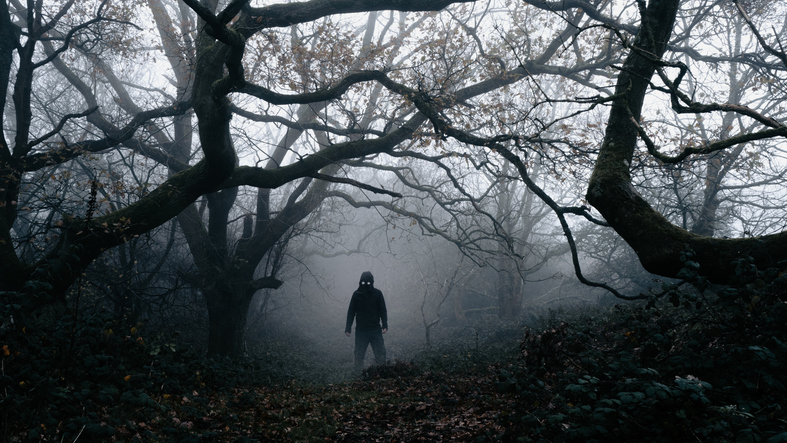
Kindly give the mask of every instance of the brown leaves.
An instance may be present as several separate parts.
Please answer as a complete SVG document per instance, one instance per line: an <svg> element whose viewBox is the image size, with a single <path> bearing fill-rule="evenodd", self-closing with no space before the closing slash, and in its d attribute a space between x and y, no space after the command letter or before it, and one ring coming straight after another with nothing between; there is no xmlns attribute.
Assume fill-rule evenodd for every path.
<svg viewBox="0 0 787 443"><path fill-rule="evenodd" d="M461 373L421 372L415 364L399 362L382 369L367 372L368 380L317 386L307 386L295 381L275 386L241 386L214 390L209 383L196 390L187 382L169 384L166 391L161 383L144 384L149 374L127 376L123 384L121 400L95 410L94 422L110 424L120 441L142 440L146 441L173 440L199 435L211 441L249 441L304 442L327 441L364 442L470 441L481 435L494 436L503 434L502 420L513 398L495 391L496 367L478 368ZM134 389L130 385L135 383L145 388ZM123 381L125 373L117 378Z"/></svg>
<svg viewBox="0 0 787 443"><path fill-rule="evenodd" d="M496 393L493 387L493 371L490 367L487 374L463 375L439 373L427 373L409 379L391 379L355 384L355 388L362 386L378 394L381 398L372 398L359 406L372 408L373 412L360 413L357 407L349 410L335 435L336 441L356 442L365 441L381 442L408 441L468 441L484 434L498 435L504 431L498 419L500 414L505 408L505 397Z"/></svg>

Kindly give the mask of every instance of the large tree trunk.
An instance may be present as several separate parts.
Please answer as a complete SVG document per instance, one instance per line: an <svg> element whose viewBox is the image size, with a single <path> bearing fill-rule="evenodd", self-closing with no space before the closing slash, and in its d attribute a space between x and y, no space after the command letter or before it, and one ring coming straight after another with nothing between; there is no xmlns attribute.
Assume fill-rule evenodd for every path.
<svg viewBox="0 0 787 443"><path fill-rule="evenodd" d="M205 294L208 304L209 323L207 356L226 356L232 358L238 358L244 356L244 341L248 310L254 292L231 286L215 287L205 290Z"/></svg>
<svg viewBox="0 0 787 443"><path fill-rule="evenodd" d="M515 266L508 266L514 269L505 269L498 271L497 275L498 283L498 305L499 309L498 314L499 318L503 320L509 320L518 318L521 314L522 300L522 281L521 277L516 270ZM511 262L512 258L506 258Z"/></svg>
<svg viewBox="0 0 787 443"><path fill-rule="evenodd" d="M587 199L604 217L607 221L632 247L647 270L663 276L676 277L683 266L681 255L690 248L694 253L694 261L700 265L700 272L714 282L725 283L734 275L733 261L743 257L752 257L760 268L772 266L787 257L787 232L756 238L734 239L717 239L700 236L675 226L648 204L632 186L629 170L639 134L632 120L639 121L645 95L656 67L652 58L645 58L646 52L658 58L664 54L673 26L680 0L651 1L634 44L642 51L632 51L626 60L617 81L616 93L619 97L613 103L603 143L587 190Z"/></svg>

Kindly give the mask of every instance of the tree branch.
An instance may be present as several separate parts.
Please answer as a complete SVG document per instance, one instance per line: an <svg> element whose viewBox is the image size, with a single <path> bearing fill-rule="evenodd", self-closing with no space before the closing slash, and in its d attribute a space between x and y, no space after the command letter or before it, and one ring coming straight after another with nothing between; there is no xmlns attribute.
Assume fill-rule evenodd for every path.
<svg viewBox="0 0 787 443"><path fill-rule="evenodd" d="M60 121L53 130L42 136L28 143L28 148L31 148L46 140L59 132L65 125L68 121L72 119L84 117L97 111L98 107L96 106L80 113L68 114L62 117Z"/></svg>
<svg viewBox="0 0 787 443"><path fill-rule="evenodd" d="M388 0L384 1L374 0L312 0L304 2L280 3L260 8L250 8L245 18L239 21L236 27L247 35L253 34L261 29L276 27L287 27L298 24L313 21L331 15L352 13L390 10L395 11L439 11L455 3L470 3L476 0Z"/></svg>
<svg viewBox="0 0 787 443"><path fill-rule="evenodd" d="M256 114L241 108L233 104L231 107L232 112L245 118L256 122L280 124L289 128L297 130L303 130L322 131L341 136L362 135L374 135L380 137L385 135L385 132L373 129L359 128L339 128L317 123L304 123L294 122L283 117L272 115L266 115Z"/></svg>
<svg viewBox="0 0 787 443"><path fill-rule="evenodd" d="M674 156L665 155L659 152L655 144L646 132L636 120L632 116L629 121L635 126L649 153L655 158L664 163L675 164L680 162L692 155L700 155L713 153L733 146L754 141L772 138L779 136L787 137L787 127L783 127L771 129L750 133L744 133L715 142L706 144L699 147L686 147L682 149L680 153Z"/></svg>
<svg viewBox="0 0 787 443"><path fill-rule="evenodd" d="M257 85L246 83L235 91L250 95L272 104L280 105L293 104L304 104L332 100L340 97L352 86L358 83L369 81L377 80L385 74L380 71L361 71L349 75L338 82L335 86L309 93L299 94L281 94Z"/></svg>
<svg viewBox="0 0 787 443"><path fill-rule="evenodd" d="M732 0L744 20L762 47L769 53L777 57L786 68L787 66L787 55L785 52L777 50L768 44L762 36L748 15L741 6L738 0Z"/></svg>
<svg viewBox="0 0 787 443"><path fill-rule="evenodd" d="M111 132L105 139L87 141L75 144L65 145L60 149L38 154L28 155L21 160L24 171L28 172L52 165L66 162L86 152L99 152L114 147L131 139L136 131L147 122L153 119L182 115L190 109L190 104L186 102L180 102L173 105L141 112L136 115L122 128L112 128ZM81 116L90 114L86 112ZM96 110L92 108L91 113Z"/></svg>
<svg viewBox="0 0 787 443"><path fill-rule="evenodd" d="M390 191L359 182L348 178L339 177L327 175L315 172L309 175L310 177L329 182L346 184L378 194L389 195L395 198L403 198L402 194L392 191Z"/></svg>
<svg viewBox="0 0 787 443"><path fill-rule="evenodd" d="M278 289L284 282L274 277L267 276L262 278L256 279L252 282L252 286L255 290L268 289Z"/></svg>

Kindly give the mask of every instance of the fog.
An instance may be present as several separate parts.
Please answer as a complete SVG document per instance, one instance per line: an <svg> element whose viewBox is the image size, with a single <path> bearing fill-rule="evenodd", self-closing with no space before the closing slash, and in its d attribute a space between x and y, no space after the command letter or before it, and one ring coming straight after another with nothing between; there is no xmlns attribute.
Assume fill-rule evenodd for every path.
<svg viewBox="0 0 787 443"><path fill-rule="evenodd" d="M348 306L362 272L369 271L374 275L376 288L383 292L387 307L389 328L384 337L388 361L418 361L427 351L469 349L506 343L513 346L526 327L534 326L551 313L591 308L605 308L616 301L605 291L581 285L573 274L568 254L556 255L546 266L525 278L521 296L522 313L514 318L501 319L496 292L497 271L492 265L494 256L485 263L473 263L454 245L444 239L425 235L415 228L380 229L366 239L358 250L348 252L346 245L355 243L363 227L376 226L387 222L378 211L356 211L357 222L332 233L330 242L308 235L296 239L290 249L292 255L312 251L307 257L289 261L283 286L270 293L269 302L261 313L263 294L256 297L250 313L247 346L251 355L264 359L281 346L287 347L292 358L281 366L292 375L332 382L352 378L354 335L347 337L344 333ZM366 367L375 362L370 347L366 354ZM316 244L330 244L336 245L330 249L309 249ZM594 270L594 260L583 260L586 271ZM554 247L560 247L560 239L556 238Z"/></svg>

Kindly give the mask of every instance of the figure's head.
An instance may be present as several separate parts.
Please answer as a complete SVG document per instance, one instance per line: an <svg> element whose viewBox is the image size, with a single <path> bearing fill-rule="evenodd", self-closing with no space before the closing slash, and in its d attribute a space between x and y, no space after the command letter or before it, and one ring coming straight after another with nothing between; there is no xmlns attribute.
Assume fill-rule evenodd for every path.
<svg viewBox="0 0 787 443"><path fill-rule="evenodd" d="M362 273L360 280L360 287L363 288L369 288L373 287L374 279L374 278L371 272L367 271L366 271Z"/></svg>

